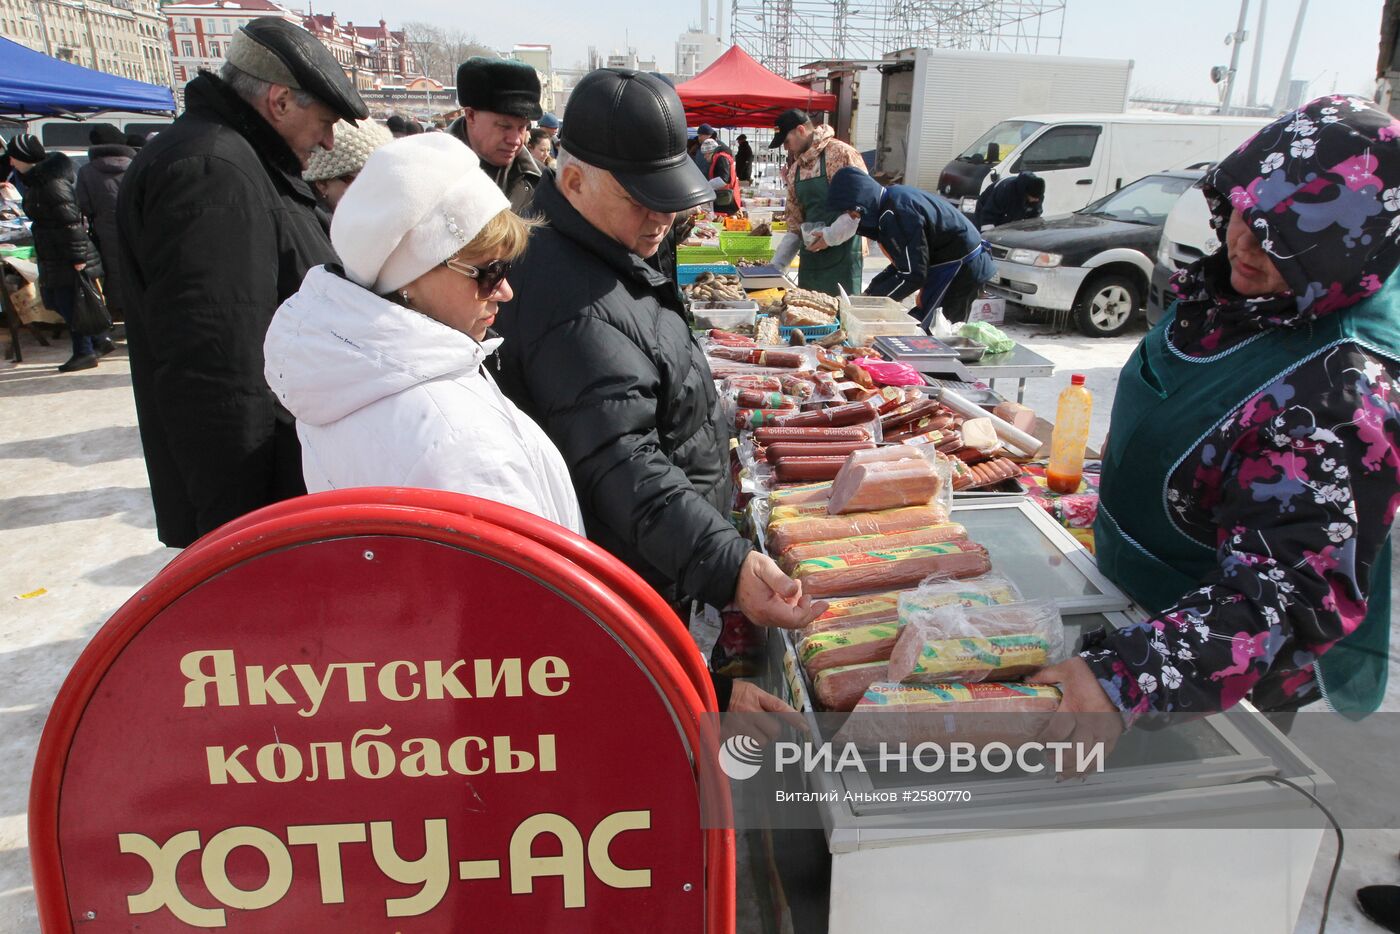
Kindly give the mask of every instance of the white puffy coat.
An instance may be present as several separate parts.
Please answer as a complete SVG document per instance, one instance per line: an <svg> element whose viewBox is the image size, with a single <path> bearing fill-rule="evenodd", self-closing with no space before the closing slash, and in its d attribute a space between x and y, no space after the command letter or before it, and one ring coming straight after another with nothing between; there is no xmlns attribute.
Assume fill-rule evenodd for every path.
<svg viewBox="0 0 1400 934"><path fill-rule="evenodd" d="M501 393L482 365L501 343L499 338L481 342L430 318L386 300L320 266L310 270L299 291L278 308L265 339L265 374L269 386L296 419L308 492L362 486L402 486L456 491L522 508L583 535L579 505L564 460L544 432Z"/></svg>

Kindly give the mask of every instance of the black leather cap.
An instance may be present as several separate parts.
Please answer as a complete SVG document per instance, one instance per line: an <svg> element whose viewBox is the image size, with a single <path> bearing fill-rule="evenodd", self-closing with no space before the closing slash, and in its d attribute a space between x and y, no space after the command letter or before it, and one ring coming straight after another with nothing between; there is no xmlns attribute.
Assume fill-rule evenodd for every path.
<svg viewBox="0 0 1400 934"><path fill-rule="evenodd" d="M520 61L495 59L476 55L459 65L457 72L457 96L461 106L532 120L538 120L543 113L540 103L541 90L537 73L534 68Z"/></svg>
<svg viewBox="0 0 1400 934"><path fill-rule="evenodd" d="M645 207L658 212L679 212L714 200L715 192L687 152L687 128L684 110L674 87L654 74L625 69L597 69L581 79L570 94L559 142L569 154L612 173L627 192Z"/></svg>
<svg viewBox="0 0 1400 934"><path fill-rule="evenodd" d="M260 17L249 22L239 30L269 54L285 68L298 88L308 93L351 123L369 116L367 107L341 66L326 47L306 30L280 18ZM259 73L258 66L246 67L233 48L237 41L233 42L227 56L234 66L264 80L282 83Z"/></svg>
<svg viewBox="0 0 1400 934"><path fill-rule="evenodd" d="M808 113L800 109L790 109L779 115L776 124L776 133L768 148L775 149L782 145L787 134L792 130L810 120Z"/></svg>

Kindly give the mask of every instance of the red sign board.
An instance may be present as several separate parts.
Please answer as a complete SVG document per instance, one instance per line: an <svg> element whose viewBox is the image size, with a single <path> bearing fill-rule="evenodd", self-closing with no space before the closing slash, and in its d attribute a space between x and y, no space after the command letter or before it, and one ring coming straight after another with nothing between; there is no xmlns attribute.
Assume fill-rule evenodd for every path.
<svg viewBox="0 0 1400 934"><path fill-rule="evenodd" d="M707 931L706 845L692 755L694 711L677 711L676 693L620 631L639 620L611 590L546 547L486 523L429 530L399 517L315 525L284 519L277 535L248 531L170 569L184 580L149 586L113 619L81 660L52 715L36 770L31 839L46 931L76 922L85 930L271 930L496 931L526 916L533 930ZM55 890L61 893L64 925L55 925Z"/></svg>

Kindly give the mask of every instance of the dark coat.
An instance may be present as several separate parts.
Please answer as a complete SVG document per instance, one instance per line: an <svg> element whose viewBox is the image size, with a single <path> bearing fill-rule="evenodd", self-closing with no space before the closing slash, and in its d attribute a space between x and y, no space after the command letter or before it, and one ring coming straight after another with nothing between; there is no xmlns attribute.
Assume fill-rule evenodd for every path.
<svg viewBox="0 0 1400 934"><path fill-rule="evenodd" d="M124 304L120 297L120 272L116 248L118 240L116 217L118 194L122 179L136 153L136 149L123 145L100 145L89 149L89 162L77 172L76 196L79 209L88 220L91 231L102 255L105 274L104 286L109 306L120 307Z"/></svg>
<svg viewBox="0 0 1400 934"><path fill-rule="evenodd" d="M511 399L542 426L567 461L581 505L588 537L633 568L669 600L694 598L721 607L733 598L740 566L751 549L730 523L729 436L717 414L717 396L703 352L691 335L677 286L653 267L591 226L547 178L536 192L534 208L549 224L533 233L530 246L510 278L516 297L502 308L496 327L505 340L498 354L500 386Z"/></svg>
<svg viewBox="0 0 1400 934"><path fill-rule="evenodd" d="M267 504L304 492L294 421L265 385L263 341L276 307L296 291L309 268L336 261L334 251L315 213L316 198L301 177L299 161L279 135L220 79L205 72L186 85L186 112L138 153L124 179L118 199L119 251L127 284L127 328L136 405L161 541L178 548L231 519Z"/></svg>
<svg viewBox="0 0 1400 934"><path fill-rule="evenodd" d="M1042 212L1045 181L1034 173L1022 172L1002 179L984 191L978 198L974 218L974 225L980 230L986 226L997 226L1025 219L1040 217ZM1027 199L1032 196L1041 199L1032 205Z"/></svg>
<svg viewBox="0 0 1400 934"><path fill-rule="evenodd" d="M844 168L833 177L828 194L827 207L844 212L858 207L862 212L859 233L877 241L891 258L891 264L874 278L866 290L866 295L883 295L901 299L924 287L930 266L966 257L982 243L982 237L969 219L948 200L909 186L895 185L885 188L864 172L854 168ZM969 261L965 268L972 279L979 283L993 279L995 268L989 253L983 251Z"/></svg>
<svg viewBox="0 0 1400 934"><path fill-rule="evenodd" d="M100 254L88 233L75 194L76 171L72 160L61 152L53 152L21 176L25 184L22 205L26 215L30 218L41 287L45 289L66 288L77 285L75 264L85 263L88 276L101 276L103 272Z"/></svg>
<svg viewBox="0 0 1400 934"><path fill-rule="evenodd" d="M523 145L512 163L503 169L481 160L481 169L495 181L509 200L513 211L520 214L528 207L544 174L543 170ZM456 119L448 126L448 132L470 147L466 129L465 115Z"/></svg>
<svg viewBox="0 0 1400 934"><path fill-rule="evenodd" d="M754 153L748 141L745 140L739 143L735 151L735 159L738 177L742 181L750 181L752 177L752 169L754 158Z"/></svg>

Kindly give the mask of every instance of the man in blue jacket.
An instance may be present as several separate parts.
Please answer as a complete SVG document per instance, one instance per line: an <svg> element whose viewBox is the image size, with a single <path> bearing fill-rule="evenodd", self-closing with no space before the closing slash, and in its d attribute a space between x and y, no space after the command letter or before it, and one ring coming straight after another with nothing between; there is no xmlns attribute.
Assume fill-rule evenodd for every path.
<svg viewBox="0 0 1400 934"><path fill-rule="evenodd" d="M821 248L843 242L857 233L877 241L892 262L868 286L863 294L901 299L918 290L920 299L911 314L925 322L940 305L949 321L963 322L983 283L994 277L994 264L972 222L948 201L904 184L885 187L857 168L845 168L832 177L827 199L828 209L843 214L826 230Z"/></svg>

